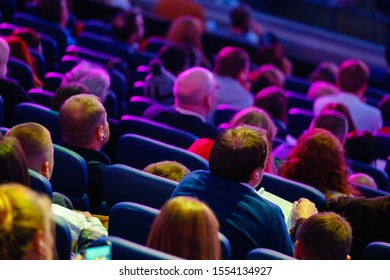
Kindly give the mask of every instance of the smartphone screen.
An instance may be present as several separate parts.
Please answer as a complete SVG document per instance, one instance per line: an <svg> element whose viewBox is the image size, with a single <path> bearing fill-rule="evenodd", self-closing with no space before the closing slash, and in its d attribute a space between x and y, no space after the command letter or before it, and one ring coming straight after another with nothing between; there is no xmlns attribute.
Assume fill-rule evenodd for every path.
<svg viewBox="0 0 390 280"><path fill-rule="evenodd" d="M111 243L105 243L107 244L102 244L98 246L89 247L85 249L85 251L84 258L87 260L110 260L111 258Z"/></svg>

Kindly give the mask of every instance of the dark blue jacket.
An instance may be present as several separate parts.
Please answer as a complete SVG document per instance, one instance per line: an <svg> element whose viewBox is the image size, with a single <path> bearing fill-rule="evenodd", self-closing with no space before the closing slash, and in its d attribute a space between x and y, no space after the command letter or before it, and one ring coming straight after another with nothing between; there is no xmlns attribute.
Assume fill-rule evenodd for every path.
<svg viewBox="0 0 390 280"><path fill-rule="evenodd" d="M196 197L207 204L215 213L220 224L220 232L226 236L231 245L233 259L244 259L245 255L253 249L262 247L272 249L288 255L292 256L293 252L293 248L290 236L289 236L281 209L276 205L259 196L254 189L240 183L215 177L207 171L199 170L186 175L175 190L171 197L184 196L189 196Z"/></svg>

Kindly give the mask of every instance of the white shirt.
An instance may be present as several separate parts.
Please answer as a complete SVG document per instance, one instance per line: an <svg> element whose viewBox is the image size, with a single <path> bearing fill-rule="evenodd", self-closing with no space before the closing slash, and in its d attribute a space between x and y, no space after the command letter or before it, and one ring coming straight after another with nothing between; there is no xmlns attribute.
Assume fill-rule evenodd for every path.
<svg viewBox="0 0 390 280"><path fill-rule="evenodd" d="M354 123L357 130L362 130L371 132L379 130L382 126L383 122L381 113L379 109L375 107L365 103L356 95L351 93L341 92L342 93L331 95L326 95L316 99L314 103L314 114L318 115L324 106L329 103L337 103L345 105L349 109L351 117Z"/></svg>
<svg viewBox="0 0 390 280"><path fill-rule="evenodd" d="M252 93L247 90L236 80L230 77L222 77L215 74L215 77L219 85L219 89L217 93L217 105L222 104L226 104L241 110L242 109L249 107L253 105L254 98Z"/></svg>

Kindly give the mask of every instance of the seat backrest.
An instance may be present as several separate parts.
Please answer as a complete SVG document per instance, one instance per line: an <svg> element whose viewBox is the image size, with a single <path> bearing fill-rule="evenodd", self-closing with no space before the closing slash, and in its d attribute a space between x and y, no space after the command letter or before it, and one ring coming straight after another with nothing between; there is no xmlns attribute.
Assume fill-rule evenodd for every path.
<svg viewBox="0 0 390 280"><path fill-rule="evenodd" d="M84 159L78 154L69 149L55 144L54 147L54 165L53 174L50 181L51 181L54 191L64 194L70 199L75 209L82 210L89 210L89 201L86 194L88 177L86 163Z"/></svg>
<svg viewBox="0 0 390 280"><path fill-rule="evenodd" d="M217 107L214 114L214 125L218 127L220 124L225 123L229 123L230 119L238 112L239 112L239 109L238 109L226 104L221 104L217 106Z"/></svg>
<svg viewBox="0 0 390 280"><path fill-rule="evenodd" d="M141 135L156 140L178 147L186 149L196 140L198 139L198 137L190 133L173 127L140 117L133 116L129 115L123 115L119 123L119 135L123 135L129 133Z"/></svg>
<svg viewBox="0 0 390 280"><path fill-rule="evenodd" d="M289 76L291 77L286 77L284 88L289 91L292 91L304 94L306 95L307 92L310 87L310 82L302 78L297 77L293 76Z"/></svg>
<svg viewBox="0 0 390 280"><path fill-rule="evenodd" d="M27 122L35 122L40 124L46 127L50 132L53 143L57 144L62 140L62 136L59 128L58 117L58 112L55 111L41 105L26 102L18 104L14 109L13 116L13 125L19 124Z"/></svg>
<svg viewBox="0 0 390 280"><path fill-rule="evenodd" d="M390 258L390 243L384 242L373 242L368 244L365 248L363 252L363 259L368 260L389 260Z"/></svg>
<svg viewBox="0 0 390 280"><path fill-rule="evenodd" d="M112 36L111 25L101 20L91 19L87 20L86 19L83 23L83 30L86 32L94 33L99 35Z"/></svg>
<svg viewBox="0 0 390 280"><path fill-rule="evenodd" d="M184 165L190 170L208 170L209 168L208 161L197 155L184 149L174 146L146 137L134 134L125 134L119 138L116 149L116 161L141 170L150 164L166 160L176 161Z"/></svg>
<svg viewBox="0 0 390 280"><path fill-rule="evenodd" d="M306 198L315 204L318 210L321 211L325 203L325 197L323 193L313 187L294 181L284 178L280 176L268 173L264 173L262 180L259 187L264 187L266 191L278 196L288 201L292 202L296 201L300 198Z"/></svg>
<svg viewBox="0 0 390 280"><path fill-rule="evenodd" d="M252 250L246 255L245 259L248 260L297 260L294 258L289 256L271 249L263 248L257 248Z"/></svg>
<svg viewBox="0 0 390 280"><path fill-rule="evenodd" d="M129 202L121 202L112 207L109 214L109 227L108 231L110 236L117 236L142 245L147 245L147 239L151 229L154 220L160 211L156 209L141 204ZM219 238L221 245L222 259L231 259L231 250L229 240L221 233L219 233Z"/></svg>
<svg viewBox="0 0 390 280"><path fill-rule="evenodd" d="M374 189L374 188L359 184L359 185L356 186L357 190L364 196L368 198L372 198L380 196L390 196L390 192L388 192L378 189Z"/></svg>
<svg viewBox="0 0 390 280"><path fill-rule="evenodd" d="M114 236L105 236L97 239L92 242L91 245L100 244L105 242L110 241L112 245L112 260L180 260L181 258L161 252L139 244Z"/></svg>
<svg viewBox="0 0 390 280"><path fill-rule="evenodd" d="M376 131L372 133L376 140L378 149L378 158L382 159L383 160L387 160L390 154L390 135L382 132Z"/></svg>
<svg viewBox="0 0 390 280"><path fill-rule="evenodd" d="M148 107L154 104L156 104L156 101L146 97L140 96L135 96L131 97L127 105L127 114L135 116L140 116L140 118Z"/></svg>
<svg viewBox="0 0 390 280"><path fill-rule="evenodd" d="M314 115L311 111L299 108L292 108L288 110L287 119L287 124L288 134L296 138L300 138L299 137L304 131L308 129L314 117Z"/></svg>
<svg viewBox="0 0 390 280"><path fill-rule="evenodd" d="M37 50L33 48L30 47L28 48L32 56L35 60L36 70L36 75L41 79L43 78L47 68L46 66L46 62L45 58L43 54Z"/></svg>
<svg viewBox="0 0 390 280"><path fill-rule="evenodd" d="M56 72L50 72L46 73L44 78L43 79L43 89L49 91L54 92L60 87L64 74Z"/></svg>
<svg viewBox="0 0 390 280"><path fill-rule="evenodd" d="M174 190L177 185L177 182L167 179L121 164L114 164L105 168L103 175L103 198L109 208L120 202L127 201L141 204L158 209L160 209L165 202L169 199Z"/></svg>
<svg viewBox="0 0 390 280"><path fill-rule="evenodd" d="M71 256L72 240L70 227L68 223L64 218L59 216L55 216L56 236L55 241L57 253L57 258L60 260L70 260Z"/></svg>
<svg viewBox="0 0 390 280"><path fill-rule="evenodd" d="M31 169L29 169L28 172L29 172L30 182L30 188L34 190L47 195L51 200L52 197L52 187L50 181L42 175L35 171Z"/></svg>
<svg viewBox="0 0 390 280"><path fill-rule="evenodd" d="M0 127L3 123L4 119L4 101L1 95L0 96Z"/></svg>
<svg viewBox="0 0 390 280"><path fill-rule="evenodd" d="M299 93L298 93L291 91L285 91L285 93L287 97L287 107L288 109L295 108L300 108L312 111L313 109L313 107L314 101L306 97L306 95Z"/></svg>
<svg viewBox="0 0 390 280"><path fill-rule="evenodd" d="M54 95L54 93L43 89L37 88L33 88L28 91L28 95L36 102L39 104L48 108L50 108L51 101Z"/></svg>
<svg viewBox="0 0 390 280"><path fill-rule="evenodd" d="M13 57L9 57L9 59L7 65L7 77L9 77L16 80L22 86L25 91L27 91L33 87L33 75L31 67L28 64L21 60L17 59Z"/></svg>
<svg viewBox="0 0 390 280"><path fill-rule="evenodd" d="M370 175L375 181L378 187L378 189L385 191L390 192L389 181L389 177L386 172L371 166L365 163L360 162L353 160L348 159L347 163L354 173L364 173Z"/></svg>

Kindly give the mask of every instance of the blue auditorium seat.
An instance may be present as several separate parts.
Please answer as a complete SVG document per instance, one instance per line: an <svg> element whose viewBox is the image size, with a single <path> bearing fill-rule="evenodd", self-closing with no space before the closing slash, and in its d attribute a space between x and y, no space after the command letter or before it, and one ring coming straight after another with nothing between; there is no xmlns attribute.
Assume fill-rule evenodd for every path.
<svg viewBox="0 0 390 280"><path fill-rule="evenodd" d="M390 155L390 135L379 131L376 131L372 133L372 134L376 140L377 145L378 149L378 158L383 160L387 160L387 159Z"/></svg>
<svg viewBox="0 0 390 280"><path fill-rule="evenodd" d="M390 192L385 191L378 189L374 189L374 188L359 184L359 185L356 186L356 189L364 196L368 198L372 198L382 196L390 196Z"/></svg>
<svg viewBox="0 0 390 280"><path fill-rule="evenodd" d="M43 89L35 88L33 88L28 91L28 95L36 102L39 104L48 108L50 108L51 101L54 95L54 93Z"/></svg>
<svg viewBox="0 0 390 280"><path fill-rule="evenodd" d="M88 177L86 163L82 157L69 149L58 145L54 145L54 168L52 176L50 180L54 191L64 194L70 199L75 209L85 211L89 211L89 200L86 193L87 189L87 183Z"/></svg>
<svg viewBox="0 0 390 280"><path fill-rule="evenodd" d="M311 111L299 108L292 108L288 110L287 119L287 124L288 134L296 138L300 138L299 137L304 131L308 129L314 117L314 115Z"/></svg>
<svg viewBox="0 0 390 280"><path fill-rule="evenodd" d="M12 121L13 125L19 124L27 122L35 122L40 124L46 127L50 131L53 143L58 144L62 140L62 136L59 128L58 117L58 112L52 110L48 108L41 105L25 102L17 105L14 110L13 115L13 119Z"/></svg>
<svg viewBox="0 0 390 280"><path fill-rule="evenodd" d="M46 66L46 61L44 55L35 49L28 47L29 50L36 63L36 74L39 79L42 79L44 76L46 72L47 67Z"/></svg>
<svg viewBox="0 0 390 280"><path fill-rule="evenodd" d="M347 165L351 168L354 173L364 173L370 175L375 181L378 187L378 189L388 192L390 192L390 184L389 177L387 173L381 170L364 163L349 159L347 159Z"/></svg>
<svg viewBox="0 0 390 280"><path fill-rule="evenodd" d="M257 248L252 250L246 255L245 259L248 260L297 260L294 258L289 256L271 249L263 248Z"/></svg>
<svg viewBox="0 0 390 280"><path fill-rule="evenodd" d="M50 182L44 176L33 170L29 169L28 172L29 172L30 182L30 187L34 190L47 195L51 200L52 196L52 187Z"/></svg>
<svg viewBox="0 0 390 280"><path fill-rule="evenodd" d="M325 203L325 198L324 194L320 191L311 186L304 184L275 175L268 173L264 173L262 180L258 188L264 187L267 192L269 192L286 200L292 202L296 201L300 198L306 198L315 204L318 210L321 211Z"/></svg>
<svg viewBox="0 0 390 280"><path fill-rule="evenodd" d="M307 96L300 93L298 93L291 91L285 91L285 93L287 97L287 109L296 108L300 108L305 109L311 111L313 110L313 107L314 101L306 97Z"/></svg>
<svg viewBox="0 0 390 280"><path fill-rule="evenodd" d="M43 83L43 89L52 92L54 92L60 87L64 74L56 72L49 72L45 74L45 76L42 81Z"/></svg>
<svg viewBox="0 0 390 280"><path fill-rule="evenodd" d="M72 246L72 241L71 232L69 224L64 218L59 216L55 216L54 218L55 224L55 242L57 253L57 259L62 260L70 260L71 258Z"/></svg>
<svg viewBox="0 0 390 280"><path fill-rule="evenodd" d="M119 123L119 135L129 134L128 133L141 135L152 139L156 140L178 147L186 149L196 140L198 139L198 137L188 132L175 128L171 127L167 125L156 122L140 117L133 116L129 115L123 115Z"/></svg>
<svg viewBox="0 0 390 280"><path fill-rule="evenodd" d="M177 182L160 177L122 164L114 164L105 168L103 175L103 197L108 209L120 202L127 201L141 204L158 209L160 209L165 202L169 199L174 190L177 185Z"/></svg>
<svg viewBox="0 0 390 280"><path fill-rule="evenodd" d="M305 96L310 86L310 82L305 79L293 76L288 76L286 78L284 86L285 90L291 91L304 94Z"/></svg>
<svg viewBox="0 0 390 280"><path fill-rule="evenodd" d="M365 248L363 252L363 259L366 260L389 260L390 258L390 243L385 242L381 242L377 241L379 242L373 242L368 244Z"/></svg>
<svg viewBox="0 0 390 280"><path fill-rule="evenodd" d="M125 134L119 138L116 149L116 159L117 163L121 163L141 170L150 164L166 160L176 161L184 165L190 170L208 170L209 168L207 160L193 153L181 148L177 147L146 137L134 134Z"/></svg>
<svg viewBox="0 0 390 280"><path fill-rule="evenodd" d="M158 210L141 204L129 202L120 202L111 208L109 215L109 227L108 231L110 236L117 236L142 245L146 245L148 236L154 220L160 211ZM222 259L230 259L231 255L230 243L223 234L219 233L219 238L221 243Z"/></svg>
<svg viewBox="0 0 390 280"><path fill-rule="evenodd" d="M221 104L216 107L214 115L214 125L218 127L220 124L225 123L229 123L230 119L238 112L241 110L226 104Z"/></svg>
<svg viewBox="0 0 390 280"><path fill-rule="evenodd" d="M112 260L180 260L181 258L159 251L150 248L118 237L112 236L104 236L106 237L101 237L93 241L91 244L92 245L104 243L108 240L112 243Z"/></svg>
<svg viewBox="0 0 390 280"><path fill-rule="evenodd" d="M111 25L101 20L93 19L83 20L83 27L84 25L83 31L100 35L108 36L112 36Z"/></svg>
<svg viewBox="0 0 390 280"><path fill-rule="evenodd" d="M13 57L9 57L9 59L7 65L7 77L14 79L22 86L25 91L27 91L33 87L33 75L31 67L26 63L23 61Z"/></svg>
<svg viewBox="0 0 390 280"><path fill-rule="evenodd" d="M132 96L127 104L127 114L141 117L147 108L152 105L157 103L156 101L146 97L140 96Z"/></svg>

